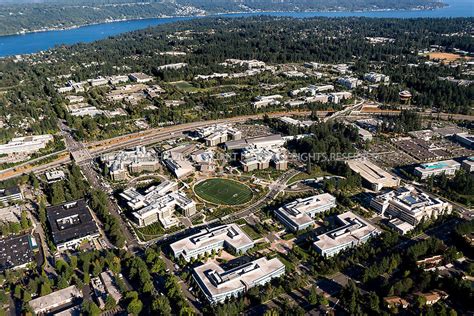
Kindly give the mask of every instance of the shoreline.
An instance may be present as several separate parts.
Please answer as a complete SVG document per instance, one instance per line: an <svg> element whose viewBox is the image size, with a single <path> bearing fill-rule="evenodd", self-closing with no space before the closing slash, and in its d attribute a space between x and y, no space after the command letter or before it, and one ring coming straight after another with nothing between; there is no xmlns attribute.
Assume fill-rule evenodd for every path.
<svg viewBox="0 0 474 316"><path fill-rule="evenodd" d="M112 23L133 21L137 21L159 19L188 19L212 17L223 17L231 15L241 14L256 15L260 14L283 13L342 13L340 12L357 13L384 12L401 11L409 12L414 11L432 11L448 7L449 5L446 4L442 6L432 6L420 8L400 9L389 8L385 9L350 10L340 10L318 11L314 10L274 11L235 11L209 14L205 15L174 15L170 16L166 15L162 15L154 17L130 18L106 20L64 27L50 27L33 30L19 31L14 33L0 34L0 38L5 37L25 35L37 33L41 33L59 31L66 31L85 27Z"/></svg>

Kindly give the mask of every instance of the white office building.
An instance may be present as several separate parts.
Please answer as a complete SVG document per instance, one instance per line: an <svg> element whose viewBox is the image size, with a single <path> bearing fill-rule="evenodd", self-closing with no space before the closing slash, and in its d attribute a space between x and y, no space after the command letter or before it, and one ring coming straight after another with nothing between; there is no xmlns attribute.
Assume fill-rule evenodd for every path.
<svg viewBox="0 0 474 316"><path fill-rule="evenodd" d="M361 217L349 211L337 216L337 220L341 226L324 234L317 236L317 240L313 244L316 251L324 256L329 257L333 256L346 249L355 247L368 241L373 236L380 234L380 231Z"/></svg>
<svg viewBox="0 0 474 316"><path fill-rule="evenodd" d="M332 208L336 207L336 198L330 194L326 193L304 198L300 198L283 206L275 211L275 214L280 221L291 231L296 231L303 230L313 225L315 215L329 210Z"/></svg>
<svg viewBox="0 0 474 316"><path fill-rule="evenodd" d="M145 171L156 171L159 167L160 162L157 153L151 149L147 150L145 146L138 146L133 149L105 154L101 156L101 160L109 169L111 178L116 181L126 179L128 172L135 173L139 173Z"/></svg>
<svg viewBox="0 0 474 316"><path fill-rule="evenodd" d="M437 217L442 214L449 214L452 210L452 205L437 198L430 196L424 192L411 186L405 186L393 191L390 191L379 195L372 199L370 203L371 207L384 216L391 216L396 217L414 226L424 219L428 219L432 217Z"/></svg>
<svg viewBox="0 0 474 316"><path fill-rule="evenodd" d="M224 248L228 249L236 253L244 253L254 246L254 242L237 224L230 224L226 225L203 229L198 233L178 241L170 245L172 251L175 258L182 256L186 261L190 261L190 260L206 253L210 254L213 250L218 251Z"/></svg>
<svg viewBox="0 0 474 316"><path fill-rule="evenodd" d="M178 184L173 181L165 181L157 185L149 188L142 194L134 188L127 189L119 195L126 201L128 206L134 211L133 216L138 226L143 227L159 221L164 228L169 228L179 224L179 220L174 216L174 211L177 209L181 210L185 216L192 216L196 211L196 203L182 192L178 192Z"/></svg>
<svg viewBox="0 0 474 316"><path fill-rule="evenodd" d="M414 169L414 174L422 179L426 179L431 176L435 176L443 174L443 173L449 176L451 176L455 174L458 169L459 171L461 164L453 160L444 160L446 161L441 161L428 163L424 163Z"/></svg>
<svg viewBox="0 0 474 316"><path fill-rule="evenodd" d="M0 144L0 155L23 153L33 153L38 151L46 147L48 143L54 139L52 135L48 134L43 135L39 135L20 137L14 138L6 144Z"/></svg>
<svg viewBox="0 0 474 316"><path fill-rule="evenodd" d="M268 259L263 257L229 270L224 270L221 266L214 262L210 261L193 269L193 277L204 295L210 303L219 303L223 302L228 298L237 297L246 292L253 287L266 284L272 280L285 274L285 266L278 258Z"/></svg>

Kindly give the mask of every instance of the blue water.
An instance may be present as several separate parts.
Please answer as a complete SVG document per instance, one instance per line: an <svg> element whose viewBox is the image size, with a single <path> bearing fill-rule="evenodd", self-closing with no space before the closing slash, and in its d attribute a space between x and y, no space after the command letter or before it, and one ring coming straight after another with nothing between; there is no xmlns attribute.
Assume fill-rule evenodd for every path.
<svg viewBox="0 0 474 316"><path fill-rule="evenodd" d="M31 33L22 35L0 36L0 57L22 54L29 54L52 48L58 45L67 44L73 44L83 42L91 42L122 33L173 22L180 21L193 18L156 18L150 19L116 22L92 25L68 30ZM295 17L296 18L323 17L347 17L351 16L360 17L383 18L430 18L453 17L474 17L474 0L445 0L448 6L440 9L430 10L404 11L406 10L394 11L350 12L276 12L260 13L238 14L223 14L222 17L245 17L261 15Z"/></svg>

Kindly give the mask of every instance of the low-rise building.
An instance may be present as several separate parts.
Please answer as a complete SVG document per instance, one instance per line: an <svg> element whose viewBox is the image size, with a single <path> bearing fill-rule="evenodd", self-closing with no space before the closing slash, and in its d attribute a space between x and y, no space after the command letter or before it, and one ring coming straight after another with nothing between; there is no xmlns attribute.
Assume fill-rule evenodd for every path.
<svg viewBox="0 0 474 316"><path fill-rule="evenodd" d="M197 130L194 133L197 137L203 140L208 147L213 147L231 140L240 140L242 136L241 132L231 126L222 124L218 124L210 126L204 127Z"/></svg>
<svg viewBox="0 0 474 316"><path fill-rule="evenodd" d="M331 102L335 104L339 104L341 101L351 99L353 96L351 92L346 91L342 91L340 92L334 92L329 94L328 98L329 102Z"/></svg>
<svg viewBox="0 0 474 316"><path fill-rule="evenodd" d="M335 217L341 226L324 234L317 236L317 240L313 244L313 245L317 252L327 257L333 256L346 249L357 246L366 242L373 236L380 234L380 231L360 216L359 216L349 211Z"/></svg>
<svg viewBox="0 0 474 316"><path fill-rule="evenodd" d="M303 121L299 120L289 117L284 116L279 118L280 121L286 124L305 128L305 127L309 127L315 123L315 122L311 120L307 120Z"/></svg>
<svg viewBox="0 0 474 316"><path fill-rule="evenodd" d="M46 211L48 223L51 230L52 238L58 250L61 251L68 249L75 249L84 241L93 239L99 237L100 234L97 226L86 204L85 200L81 199L73 202L70 202L59 205L47 207Z"/></svg>
<svg viewBox="0 0 474 316"><path fill-rule="evenodd" d="M153 81L153 77L150 76L140 72L141 73L135 73L129 74L129 76L130 80L131 80L138 83L145 83Z"/></svg>
<svg viewBox="0 0 474 316"><path fill-rule="evenodd" d="M275 169L280 170L286 170L288 166L288 162L286 156L286 149L282 148L270 148L268 149L264 147L248 147L241 151L241 159L240 161L243 171L248 172L255 170L261 170L269 168L271 164Z"/></svg>
<svg viewBox="0 0 474 316"><path fill-rule="evenodd" d="M284 98L282 97L284 96L276 94L278 95L262 96L260 96L256 97L254 103L253 101L252 106L256 109L273 105L279 105L280 103L279 99L280 100Z"/></svg>
<svg viewBox="0 0 474 316"><path fill-rule="evenodd" d="M265 62L256 60L247 60L231 59L227 59L225 62L225 64L230 65L236 65L245 67L249 69L258 68L263 68L266 66Z"/></svg>
<svg viewBox="0 0 474 316"><path fill-rule="evenodd" d="M45 173L46 179L48 183L52 183L60 181L65 179L66 177L64 171L60 170L52 170L54 171L49 171Z"/></svg>
<svg viewBox="0 0 474 316"><path fill-rule="evenodd" d="M190 175L195 172L195 168L187 158L190 153L194 151L195 145L181 145L167 151L163 152L163 162L172 174L178 179L186 177Z"/></svg>
<svg viewBox="0 0 474 316"><path fill-rule="evenodd" d="M400 179L397 177L392 175L376 165L366 159L355 159L347 161L347 163L350 169L356 173L358 173L369 186L373 191L378 191L385 187L389 188L392 187L397 187L400 183Z"/></svg>
<svg viewBox="0 0 474 316"><path fill-rule="evenodd" d="M0 189L0 203L7 204L11 203L9 202L19 201L23 200L23 195L19 187L18 186L14 186L12 187Z"/></svg>
<svg viewBox="0 0 474 316"><path fill-rule="evenodd" d="M88 82L92 87L107 85L109 81L109 80L103 77L98 77L100 78L93 79L89 79Z"/></svg>
<svg viewBox="0 0 474 316"><path fill-rule="evenodd" d="M380 82L387 83L390 81L390 77L386 75L373 72L372 72L364 74L364 78L365 80L373 83L378 83Z"/></svg>
<svg viewBox="0 0 474 316"><path fill-rule="evenodd" d="M373 137L372 133L369 131L365 129L364 129L358 125L357 124L353 124L353 126L357 128L359 136L362 140L367 141L372 141Z"/></svg>
<svg viewBox="0 0 474 316"><path fill-rule="evenodd" d="M26 234L25 235L15 236L5 238L0 240L0 272L3 272L8 269L16 269L25 268L29 264L35 261L34 250L38 247L37 243L35 239L32 235Z"/></svg>
<svg viewBox="0 0 474 316"><path fill-rule="evenodd" d="M122 296L120 291L115 280L116 276L114 276L112 272L110 270L103 272L99 275L102 282L108 295L110 295L114 300L114 301L118 303L121 300Z"/></svg>
<svg viewBox="0 0 474 316"><path fill-rule="evenodd" d="M216 170L217 166L214 155L214 152L209 150L199 150L197 151L192 153L191 157L193 161L197 164L197 168L200 172L207 173L213 172Z"/></svg>
<svg viewBox="0 0 474 316"><path fill-rule="evenodd" d="M419 166L414 168L414 174L422 179L426 179L431 176L435 176L443 174L450 176L454 175L459 168L460 170L461 164L453 160L444 160L446 161L441 161L429 163L420 164Z"/></svg>
<svg viewBox="0 0 474 316"><path fill-rule="evenodd" d="M178 70L186 67L189 65L186 63L174 63L172 64L168 64L160 66L157 67L158 70Z"/></svg>
<svg viewBox="0 0 474 316"><path fill-rule="evenodd" d="M213 251L218 251L225 248L235 253L244 253L254 246L254 242L237 224L229 224L216 227L203 229L198 233L175 242L170 245L173 254L175 258L182 257L187 261L198 257L207 253L209 254Z"/></svg>
<svg viewBox="0 0 474 316"><path fill-rule="evenodd" d="M385 305L386 303L387 308L391 309L394 308L400 308L400 307L404 309L408 308L409 304L410 303L406 300L398 296L392 296L388 297L385 297L384 299Z"/></svg>
<svg viewBox="0 0 474 316"><path fill-rule="evenodd" d="M390 227L398 233L402 235L404 235L406 234L415 228L415 226L398 218L393 218L388 222L388 226Z"/></svg>
<svg viewBox="0 0 474 316"><path fill-rule="evenodd" d="M113 85L121 83L125 83L129 81L130 80L129 76L125 75L114 75L116 76L111 76L107 78L108 82Z"/></svg>
<svg viewBox="0 0 474 316"><path fill-rule="evenodd" d="M63 306L70 305L75 303L80 304L82 301L83 295L81 291L74 285L68 287L51 293L47 295L36 298L32 300L28 303L32 310L35 315L45 315L54 310L59 308Z"/></svg>
<svg viewBox="0 0 474 316"><path fill-rule="evenodd" d="M412 186L404 186L406 187L401 187L396 190L380 194L373 198L370 203L371 207L383 216L387 214L394 217L401 219L411 225L416 226L420 221L441 215L451 213L452 209L452 205L437 198L429 196L428 194Z"/></svg>
<svg viewBox="0 0 474 316"><path fill-rule="evenodd" d="M98 109L94 106L85 106L87 107L83 107L72 109L70 111L71 116L76 116L80 117L87 116L94 117L98 115L102 115L103 113L103 111Z"/></svg>
<svg viewBox="0 0 474 316"><path fill-rule="evenodd" d="M354 89L358 87L362 82L358 79L353 77L342 77L338 79L337 82L338 83L349 89Z"/></svg>
<svg viewBox="0 0 474 316"><path fill-rule="evenodd" d="M459 133L455 135L456 142L457 141L465 146L470 149L474 149L474 136L473 134L465 133Z"/></svg>
<svg viewBox="0 0 474 316"><path fill-rule="evenodd" d="M210 261L193 269L193 277L204 295L210 303L220 303L229 298L236 297L246 292L253 287L266 284L273 279L284 275L285 271L285 266L278 258L268 259L263 257L244 264L226 271L219 265L212 261Z"/></svg>
<svg viewBox="0 0 474 316"><path fill-rule="evenodd" d="M468 173L474 172L474 156L467 158L466 159L462 161L462 168L468 172L470 172Z"/></svg>
<svg viewBox="0 0 474 316"><path fill-rule="evenodd" d="M332 208L336 207L336 198L328 193L325 193L305 198L300 198L283 206L275 211L275 214L280 221L291 231L300 231L312 226L314 223L314 219L315 215L329 210Z"/></svg>
<svg viewBox="0 0 474 316"><path fill-rule="evenodd" d="M176 208L182 210L185 216L192 216L196 211L196 205L194 201L190 199L183 193L178 191L178 184L173 181L165 181L157 185L149 188L142 194L133 188L127 189L119 195L127 202L127 205L134 211L133 216L139 227L144 227L159 221L165 229L179 224L179 220L173 215Z"/></svg>
<svg viewBox="0 0 474 316"><path fill-rule="evenodd" d="M49 134L39 135L20 137L14 138L6 144L0 144L0 155L22 153L33 153L38 151L41 149L45 148L50 141L53 141L53 136Z"/></svg>
<svg viewBox="0 0 474 316"><path fill-rule="evenodd" d="M148 171L152 172L158 170L160 166L159 158L156 152L150 149L148 150L143 146L138 146L131 150L127 150L114 153L103 154L100 159L109 169L110 176L113 180L117 181L126 179L128 172L133 173L140 173L144 171Z"/></svg>

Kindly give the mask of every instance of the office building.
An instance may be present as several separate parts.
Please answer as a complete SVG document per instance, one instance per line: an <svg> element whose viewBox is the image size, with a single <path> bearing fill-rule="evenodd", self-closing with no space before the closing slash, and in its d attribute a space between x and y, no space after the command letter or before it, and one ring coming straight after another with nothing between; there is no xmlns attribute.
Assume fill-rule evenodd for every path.
<svg viewBox="0 0 474 316"><path fill-rule="evenodd" d="M186 67L189 65L186 63L174 63L172 64L168 64L160 66L157 67L158 70L178 70Z"/></svg>
<svg viewBox="0 0 474 316"><path fill-rule="evenodd" d="M465 146L470 149L474 149L474 136L473 134L465 133L459 133L455 135L456 142L457 141Z"/></svg>
<svg viewBox="0 0 474 316"><path fill-rule="evenodd" d="M452 213L452 205L437 198L430 196L424 192L412 186L405 186L393 191L391 191L378 195L372 199L370 203L371 207L384 216L389 215L400 219L414 226L424 219L428 219L432 217L438 217L439 215Z"/></svg>
<svg viewBox="0 0 474 316"><path fill-rule="evenodd" d="M135 73L129 74L129 77L131 81L139 83L145 83L153 81L153 77L150 76L140 72L141 73Z"/></svg>
<svg viewBox="0 0 474 316"><path fill-rule="evenodd" d="M3 188L5 189L0 189L0 203L5 204L9 204L10 202L19 201L23 200L23 196L21 191L19 187L17 186L13 186L15 187Z"/></svg>
<svg viewBox="0 0 474 316"><path fill-rule="evenodd" d="M334 92L329 94L328 97L328 101L333 103L335 104L339 104L341 101L351 99L353 96L351 92L343 91L341 92Z"/></svg>
<svg viewBox="0 0 474 316"><path fill-rule="evenodd" d="M194 133L197 137L205 142L206 146L211 147L224 143L231 140L240 140L242 136L241 132L234 128L228 125L217 124L210 126L201 128L195 131Z"/></svg>
<svg viewBox="0 0 474 316"><path fill-rule="evenodd" d="M224 302L227 298L237 297L255 286L263 285L269 282L273 279L284 275L285 271L285 266L278 258L268 259L263 257L225 271L221 266L214 262L210 261L193 269L193 277L204 295L210 303L219 303Z"/></svg>
<svg viewBox="0 0 474 316"><path fill-rule="evenodd" d="M147 150L144 146L138 146L131 150L127 150L114 153L105 154L101 156L101 161L108 167L111 178L115 181L123 180L127 178L128 172L133 173L140 173L146 171L152 172L158 170L160 166L159 158L156 152L151 149Z"/></svg>
<svg viewBox="0 0 474 316"><path fill-rule="evenodd" d="M376 72L365 73L364 78L365 80L374 83L380 83L380 82L384 83L388 83L390 81L390 77L383 74L375 73Z"/></svg>
<svg viewBox="0 0 474 316"><path fill-rule="evenodd" d="M58 250L61 251L68 249L75 249L84 241L93 239L99 237L99 230L86 204L85 200L81 199L74 202L69 202L61 205L51 206L46 209L48 223L51 230L52 238Z"/></svg>
<svg viewBox="0 0 474 316"><path fill-rule="evenodd" d="M337 83L349 89L353 89L358 87L362 82L356 78L352 77L342 77L337 80Z"/></svg>
<svg viewBox="0 0 474 316"><path fill-rule="evenodd" d="M79 305L82 301L83 295L81 290L74 285L68 287L51 293L47 295L36 298L32 300L28 303L33 311L34 315L46 315L54 310L58 310L62 307L66 307L72 305Z"/></svg>
<svg viewBox="0 0 474 316"><path fill-rule="evenodd" d="M64 180L65 178L66 180L66 176L63 170L53 170L53 171L49 171L45 173L45 176L48 183L52 183Z"/></svg>
<svg viewBox="0 0 474 316"><path fill-rule="evenodd" d="M0 144L0 155L23 153L30 154L38 151L41 149L45 148L50 141L53 141L53 136L49 134L39 135L20 137L14 138L6 144Z"/></svg>
<svg viewBox="0 0 474 316"><path fill-rule="evenodd" d="M175 258L182 257L187 261L207 253L209 254L213 251L218 251L225 248L237 254L242 254L254 246L254 241L236 224L229 224L216 227L203 229L198 233L178 241L170 245L172 251Z"/></svg>
<svg viewBox="0 0 474 316"><path fill-rule="evenodd" d="M294 126L306 128L309 127L315 123L315 122L311 120L307 120L303 121L299 120L289 117L280 117L279 120L285 124Z"/></svg>
<svg viewBox="0 0 474 316"><path fill-rule="evenodd" d="M429 163L420 164L419 166L414 169L414 174L419 177L423 180L431 176L437 176L443 174L450 176L454 175L459 168L460 170L461 164L453 160L444 160L446 161L441 161Z"/></svg>
<svg viewBox="0 0 474 316"><path fill-rule="evenodd" d="M252 106L256 109L269 106L277 105L281 104L279 100L283 99L283 95L271 95L269 96L260 96L256 97L254 103L253 101Z"/></svg>
<svg viewBox="0 0 474 316"><path fill-rule="evenodd" d="M333 230L318 236L313 245L317 252L324 256L329 257L333 256L346 249L355 247L368 241L373 236L380 234L380 231L361 217L349 211L336 216L339 227Z"/></svg>
<svg viewBox="0 0 474 316"><path fill-rule="evenodd" d="M326 193L304 198L300 198L283 206L275 211L275 214L280 221L291 231L296 231L303 230L313 225L315 215L329 210L332 208L336 207L336 198L328 193Z"/></svg>
<svg viewBox="0 0 474 316"><path fill-rule="evenodd" d="M5 238L0 240L0 272L3 272L8 269L16 269L25 268L29 264L35 261L35 257L34 250L38 248L37 242L33 236L28 234L24 234L26 235L14 236Z"/></svg>
<svg viewBox="0 0 474 316"><path fill-rule="evenodd" d="M165 181L157 185L149 188L142 194L133 188L127 189L119 195L126 201L128 206L134 211L133 216L139 227L144 227L159 221L165 229L179 224L179 220L173 215L176 208L182 211L185 216L191 216L195 214L196 210L196 205L194 201L186 197L184 193L178 191L178 184L173 181Z"/></svg>
<svg viewBox="0 0 474 316"><path fill-rule="evenodd" d="M470 172L468 173L474 172L474 156L467 158L462 161L462 168L468 172Z"/></svg>
<svg viewBox="0 0 474 316"><path fill-rule="evenodd" d="M397 187L400 183L400 179L392 175L368 160L364 159L354 159L346 162L351 170L359 174L369 187L372 191L379 191L385 187Z"/></svg>
<svg viewBox="0 0 474 316"><path fill-rule="evenodd" d="M195 172L195 168L187 158L195 149L195 145L181 145L167 151L163 152L162 159L163 157L163 162L170 172L178 179L186 177L190 175Z"/></svg>

